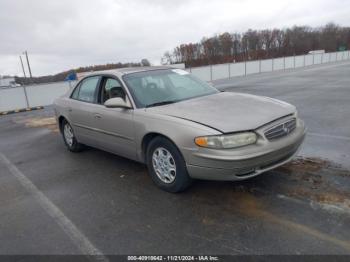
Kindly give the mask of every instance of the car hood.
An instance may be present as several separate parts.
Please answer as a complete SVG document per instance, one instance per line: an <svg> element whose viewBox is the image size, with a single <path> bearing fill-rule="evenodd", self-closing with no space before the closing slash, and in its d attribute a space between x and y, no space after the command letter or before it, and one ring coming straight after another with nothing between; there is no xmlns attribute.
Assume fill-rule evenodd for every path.
<svg viewBox="0 0 350 262"><path fill-rule="evenodd" d="M296 111L295 107L289 104L272 98L239 93L225 92L215 94L187 100L172 104L148 108L147 111L154 113L180 118L199 123L225 133L249 130L253 130L276 119L292 114Z"/></svg>

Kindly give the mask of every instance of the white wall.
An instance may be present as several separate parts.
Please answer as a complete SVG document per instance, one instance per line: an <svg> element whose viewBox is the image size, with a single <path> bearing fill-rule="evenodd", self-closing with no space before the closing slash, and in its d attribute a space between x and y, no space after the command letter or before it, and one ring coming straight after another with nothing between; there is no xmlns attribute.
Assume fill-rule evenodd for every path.
<svg viewBox="0 0 350 262"><path fill-rule="evenodd" d="M191 68L190 72L194 75L201 79L205 81L211 81L212 76L211 75L211 67L209 66L204 66L206 67Z"/></svg>
<svg viewBox="0 0 350 262"><path fill-rule="evenodd" d="M255 74L260 72L260 62L258 61L250 61L246 63L246 74Z"/></svg>
<svg viewBox="0 0 350 262"><path fill-rule="evenodd" d="M304 65L305 60L305 56L303 55L299 55L301 56L295 56L295 66L296 68L301 67L305 66Z"/></svg>
<svg viewBox="0 0 350 262"><path fill-rule="evenodd" d="M241 63L243 62L239 63L234 63L228 64L230 70L230 74L229 77L244 76L245 74L245 63Z"/></svg>
<svg viewBox="0 0 350 262"><path fill-rule="evenodd" d="M225 78L228 74L229 76L229 67L227 65L223 64L224 65L213 65L212 68L212 80L220 79Z"/></svg>
<svg viewBox="0 0 350 262"><path fill-rule="evenodd" d="M298 68L320 64L346 60L350 60L350 51L338 51L340 52L301 55L271 59L259 60L235 63L198 67L185 69L190 72L191 72L202 80L209 81L247 75L252 74Z"/></svg>
<svg viewBox="0 0 350 262"><path fill-rule="evenodd" d="M284 68L286 69L290 69L294 68L294 57L285 57L285 59L284 64L285 64Z"/></svg>
<svg viewBox="0 0 350 262"><path fill-rule="evenodd" d="M273 71L273 60L271 59L264 59L266 60L261 60L261 72L268 72Z"/></svg>

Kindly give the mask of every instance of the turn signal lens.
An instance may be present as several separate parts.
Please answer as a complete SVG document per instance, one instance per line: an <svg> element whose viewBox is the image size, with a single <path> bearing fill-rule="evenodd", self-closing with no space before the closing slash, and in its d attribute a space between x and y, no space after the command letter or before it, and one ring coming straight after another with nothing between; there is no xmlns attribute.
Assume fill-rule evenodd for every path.
<svg viewBox="0 0 350 262"><path fill-rule="evenodd" d="M196 145L203 147L207 147L208 143L207 145L207 138L205 137L199 137L195 138L195 141Z"/></svg>

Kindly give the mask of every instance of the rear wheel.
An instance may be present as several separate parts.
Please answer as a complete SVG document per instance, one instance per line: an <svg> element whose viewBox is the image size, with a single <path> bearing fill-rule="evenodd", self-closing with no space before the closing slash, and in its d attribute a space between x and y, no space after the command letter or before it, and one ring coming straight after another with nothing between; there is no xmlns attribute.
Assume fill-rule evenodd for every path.
<svg viewBox="0 0 350 262"><path fill-rule="evenodd" d="M83 148L83 144L80 144L75 137L73 129L70 124L67 120L63 120L62 125L61 131L63 136L63 139L68 149L69 150L73 152L80 152Z"/></svg>
<svg viewBox="0 0 350 262"><path fill-rule="evenodd" d="M192 182L192 180L187 173L186 164L181 153L178 149L172 142L165 138L161 137L157 137L152 140L148 146L147 151L147 164L149 173L152 179L157 186L166 191L176 193L184 190L190 186Z"/></svg>

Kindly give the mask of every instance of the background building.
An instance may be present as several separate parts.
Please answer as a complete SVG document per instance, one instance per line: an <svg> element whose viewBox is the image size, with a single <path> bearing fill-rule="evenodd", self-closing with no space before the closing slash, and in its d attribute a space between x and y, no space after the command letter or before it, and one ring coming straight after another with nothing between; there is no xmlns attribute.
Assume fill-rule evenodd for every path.
<svg viewBox="0 0 350 262"><path fill-rule="evenodd" d="M0 77L0 88L6 88L20 86L18 83L17 85L14 77Z"/></svg>

